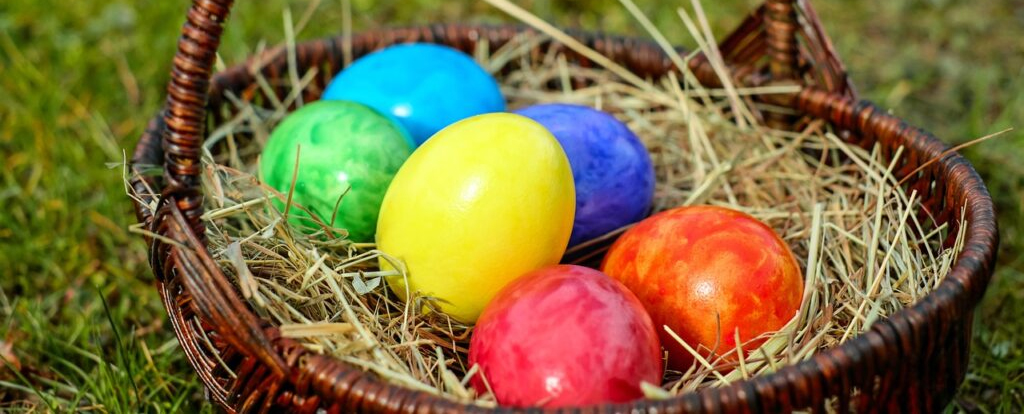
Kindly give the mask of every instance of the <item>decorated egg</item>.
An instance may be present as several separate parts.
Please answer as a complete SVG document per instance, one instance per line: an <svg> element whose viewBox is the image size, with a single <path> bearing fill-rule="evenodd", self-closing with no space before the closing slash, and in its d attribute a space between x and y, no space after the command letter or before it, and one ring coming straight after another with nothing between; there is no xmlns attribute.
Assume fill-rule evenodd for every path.
<svg viewBox="0 0 1024 414"><path fill-rule="evenodd" d="M476 116L456 123L441 131L416 150L397 173L383 201L377 232L378 249L406 264L407 277L389 277L388 282L392 290L403 299L416 292L435 298L442 311L462 322L473 322L498 291L513 279L534 269L558 263L566 248L572 226L575 200L572 174L566 156L556 140L543 126L523 116L501 113ZM381 260L382 269L392 269L390 262Z"/></svg>
<svg viewBox="0 0 1024 414"><path fill-rule="evenodd" d="M317 216L321 222L347 230L350 239L359 242L372 242L381 202L392 178L412 151L407 134L402 127L371 108L360 104L342 101L318 101L307 105L290 114L273 131L260 158L260 172L265 183L283 193L288 193L295 174L295 184L292 200ZM298 208L290 208L289 214L290 223L308 232L322 228L306 212ZM298 155L298 167L296 171L296 155Z"/></svg>
<svg viewBox="0 0 1024 414"><path fill-rule="evenodd" d="M481 392L492 390L499 404L516 407L542 406L547 407L578 406L625 402L643 397L641 382L659 385L662 375L661 351L654 325L638 299L620 283L596 270L579 266L559 265L544 268L528 273L505 287L487 307L474 328L469 351L469 364L479 366L479 375L473 376L472 385Z"/></svg>
<svg viewBox="0 0 1024 414"><path fill-rule="evenodd" d="M335 77L324 92L323 99L336 100L348 100L362 103L396 118L409 130L418 146L443 128L457 121L471 116L505 110L505 102L496 80L469 56L450 47L432 44L416 43L392 46L370 54L358 60Z"/></svg>
<svg viewBox="0 0 1024 414"><path fill-rule="evenodd" d="M757 341L749 341L765 333L779 330L798 313L803 294L803 281L798 263L787 245L771 228L749 215L726 208L710 206L678 207L649 217L626 232L612 245L603 262L602 270L634 292L647 309L656 327L667 326L692 348L708 356L713 349L720 356L736 349L736 332L744 351L749 352L761 344ZM670 367L685 371L695 358L664 330L660 330L661 342L668 351Z"/></svg>
<svg viewBox="0 0 1024 414"><path fill-rule="evenodd" d="M576 191L576 215L569 246L600 236L645 217L651 207L654 191L655 178L651 160L647 150L635 134L624 124L609 114L589 107L563 104L541 104L515 111L540 123L553 133L567 154L574 176Z"/></svg>

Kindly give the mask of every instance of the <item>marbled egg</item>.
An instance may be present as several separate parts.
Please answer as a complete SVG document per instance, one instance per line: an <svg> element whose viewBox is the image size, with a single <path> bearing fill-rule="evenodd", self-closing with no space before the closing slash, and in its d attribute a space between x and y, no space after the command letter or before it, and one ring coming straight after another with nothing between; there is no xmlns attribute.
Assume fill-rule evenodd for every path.
<svg viewBox="0 0 1024 414"><path fill-rule="evenodd" d="M329 224L334 219L333 227L347 229L350 239L360 242L372 241L382 199L394 175L411 152L408 135L402 127L371 108L357 103L341 101L318 101L307 105L289 115L274 129L261 157L260 168L262 179L270 186L283 193L289 192L295 171L296 153L299 157L293 197L293 202L311 211L323 222ZM306 231L314 231L320 227L302 209L292 208L289 212L289 219L292 224Z"/></svg>
<svg viewBox="0 0 1024 414"><path fill-rule="evenodd" d="M570 265L559 265L540 269L522 276L501 290L482 315L474 329L470 344L468 362L481 370L470 382L481 393L491 390L500 405L513 407L542 406L546 408L622 403L643 397L641 383L659 384L662 376L662 361L657 330L639 300L622 284L594 269Z"/></svg>
<svg viewBox="0 0 1024 414"><path fill-rule="evenodd" d="M651 207L654 191L655 178L650 156L639 138L624 124L609 114L589 107L564 104L541 104L522 109L515 112L538 122L554 134L566 153L572 168L576 191L576 212L570 246L583 242L644 218Z"/></svg>
<svg viewBox="0 0 1024 414"><path fill-rule="evenodd" d="M421 144L443 128L461 119L480 114L505 111L505 101L495 79L468 55L446 46L422 43L392 46L370 54L356 61L337 75L326 89L322 99L335 100L348 100L362 103L398 119L410 132L417 146Z"/></svg>

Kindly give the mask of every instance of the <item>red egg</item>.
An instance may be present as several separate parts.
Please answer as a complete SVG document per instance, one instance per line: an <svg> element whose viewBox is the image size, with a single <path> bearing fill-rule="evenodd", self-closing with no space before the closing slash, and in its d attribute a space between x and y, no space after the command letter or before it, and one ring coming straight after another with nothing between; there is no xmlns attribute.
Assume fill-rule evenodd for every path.
<svg viewBox="0 0 1024 414"><path fill-rule="evenodd" d="M625 402L642 397L641 381L660 385L662 360L658 338L651 320L636 297L621 284L596 270L578 266L559 265L543 268L526 274L503 288L483 312L474 330L469 351L469 364L478 366L487 384L479 375L473 376L472 385L482 393L489 385L500 405L518 407L540 406L551 407Z"/></svg>
<svg viewBox="0 0 1024 414"><path fill-rule="evenodd" d="M611 247L604 260L602 270L634 292L647 309L669 354L669 367L685 371L693 362L693 356L662 328L668 326L693 349L702 349L705 356L726 354L736 348L736 330L744 350L748 352L761 344L757 341L749 341L765 333L781 329L799 310L803 292L803 281L798 263L784 241L769 226L746 214L726 208L709 206L679 207L651 216L626 232Z"/></svg>

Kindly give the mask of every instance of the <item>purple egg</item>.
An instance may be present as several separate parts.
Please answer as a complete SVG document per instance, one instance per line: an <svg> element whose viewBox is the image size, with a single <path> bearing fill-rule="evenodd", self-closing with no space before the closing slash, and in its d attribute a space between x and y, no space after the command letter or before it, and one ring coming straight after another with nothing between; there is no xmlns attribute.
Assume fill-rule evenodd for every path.
<svg viewBox="0 0 1024 414"><path fill-rule="evenodd" d="M569 246L589 240L631 223L638 221L647 215L651 206L654 192L654 172L649 154L638 138L626 125L607 113L588 107L564 104L542 104L525 108L514 112L532 119L543 125L557 138L567 155L574 177L576 192L576 215Z"/></svg>

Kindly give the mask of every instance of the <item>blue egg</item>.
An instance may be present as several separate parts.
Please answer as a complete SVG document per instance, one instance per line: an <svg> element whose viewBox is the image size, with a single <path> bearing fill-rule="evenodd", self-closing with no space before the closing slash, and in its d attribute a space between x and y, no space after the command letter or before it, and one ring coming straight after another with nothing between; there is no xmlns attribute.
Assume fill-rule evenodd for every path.
<svg viewBox="0 0 1024 414"><path fill-rule="evenodd" d="M411 134L416 145L421 144L440 130L457 121L480 114L505 111L505 100L495 79L466 54L449 47L432 44L417 43L392 46L370 54L356 61L337 75L328 86L322 97L328 100L346 100L361 103L396 118Z"/></svg>
<svg viewBox="0 0 1024 414"><path fill-rule="evenodd" d="M625 225L638 221L648 214L653 200L655 179L651 159L645 147L638 138L626 125L607 113L583 106L560 104L543 104L522 109L515 112L534 120L546 127L559 141L567 155L574 177L576 192L576 215L569 246L595 238Z"/></svg>

